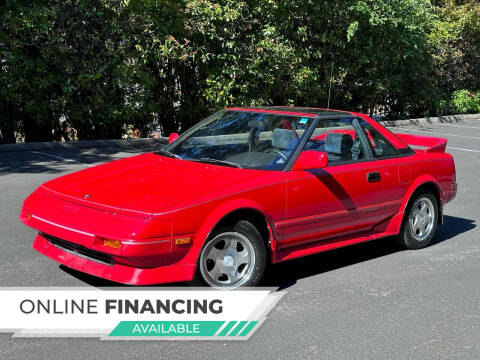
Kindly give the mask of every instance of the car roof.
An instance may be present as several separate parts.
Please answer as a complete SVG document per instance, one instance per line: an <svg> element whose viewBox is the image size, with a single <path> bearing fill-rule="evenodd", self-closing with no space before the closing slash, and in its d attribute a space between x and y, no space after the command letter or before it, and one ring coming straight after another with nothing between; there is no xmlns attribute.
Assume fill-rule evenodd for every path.
<svg viewBox="0 0 480 360"><path fill-rule="evenodd" d="M339 115L352 116L352 112L337 110L319 108L307 107L300 107L278 106L261 106L259 107L236 107L228 108L225 110L238 111L273 112L281 114L290 115L297 115L299 116L306 115L323 117L326 116L337 116Z"/></svg>

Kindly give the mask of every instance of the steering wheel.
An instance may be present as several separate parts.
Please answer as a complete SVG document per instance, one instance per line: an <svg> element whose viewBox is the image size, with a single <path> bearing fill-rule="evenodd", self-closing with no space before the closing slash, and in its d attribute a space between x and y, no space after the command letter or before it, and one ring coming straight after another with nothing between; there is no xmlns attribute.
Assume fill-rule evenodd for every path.
<svg viewBox="0 0 480 360"><path fill-rule="evenodd" d="M273 148L270 148L265 151L267 153L274 153L280 156L282 159L287 160L287 156L284 153L277 149Z"/></svg>

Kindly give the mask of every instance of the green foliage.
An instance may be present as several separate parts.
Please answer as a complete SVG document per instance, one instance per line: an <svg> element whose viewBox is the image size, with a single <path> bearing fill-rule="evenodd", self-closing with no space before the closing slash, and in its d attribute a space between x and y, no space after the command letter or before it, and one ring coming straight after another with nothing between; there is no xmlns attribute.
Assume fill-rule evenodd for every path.
<svg viewBox="0 0 480 360"><path fill-rule="evenodd" d="M480 69L480 4L476 1L463 1L445 0L442 6L437 8L439 16L429 38L432 48L432 56L434 60L434 70L440 92L447 98L457 89L480 89L480 76L478 76L478 69Z"/></svg>
<svg viewBox="0 0 480 360"><path fill-rule="evenodd" d="M3 124L18 121L27 141L59 140L61 136L67 139L77 138L84 139L119 137L123 134L123 125L131 123L148 123L149 103L143 88L148 85L149 76L133 57L132 38L141 31L136 26L135 17L129 13L125 3L113 1L81 1L67 0L34 2L8 1L2 10L3 30L0 34L0 53L3 66L1 75L4 82L0 95ZM76 135L68 131L72 128L76 129ZM2 134L9 133L1 127Z"/></svg>
<svg viewBox="0 0 480 360"><path fill-rule="evenodd" d="M293 105L326 107L330 82L332 87L330 104L334 107L366 112L383 111L393 118L427 115L440 115L460 109L451 94L458 89L480 90L480 6L477 1L426 0L340 0L333 2L305 0L61 0L8 0L0 5L0 142L14 142L16 131L24 135L26 141L119 138L132 126L146 132L158 123L164 135L172 131L185 130L211 111L231 105Z"/></svg>
<svg viewBox="0 0 480 360"><path fill-rule="evenodd" d="M466 90L456 90L452 95L452 103L454 108L457 113L465 114L472 113L480 113L480 92L472 93Z"/></svg>

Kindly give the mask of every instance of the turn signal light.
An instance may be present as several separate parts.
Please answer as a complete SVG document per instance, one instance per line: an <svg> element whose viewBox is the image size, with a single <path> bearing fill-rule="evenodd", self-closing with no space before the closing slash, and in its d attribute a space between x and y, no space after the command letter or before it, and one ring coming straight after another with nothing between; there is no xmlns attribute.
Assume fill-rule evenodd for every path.
<svg viewBox="0 0 480 360"><path fill-rule="evenodd" d="M103 239L103 245L107 247L115 248L116 249L120 249L121 247L121 242L117 240L107 239Z"/></svg>
<svg viewBox="0 0 480 360"><path fill-rule="evenodd" d="M32 218L32 214L27 214L26 218L28 219L26 220L31 220Z"/></svg>
<svg viewBox="0 0 480 360"><path fill-rule="evenodd" d="M190 244L191 242L191 238L189 237L183 237L181 238L176 238L175 241L175 245L183 245Z"/></svg>

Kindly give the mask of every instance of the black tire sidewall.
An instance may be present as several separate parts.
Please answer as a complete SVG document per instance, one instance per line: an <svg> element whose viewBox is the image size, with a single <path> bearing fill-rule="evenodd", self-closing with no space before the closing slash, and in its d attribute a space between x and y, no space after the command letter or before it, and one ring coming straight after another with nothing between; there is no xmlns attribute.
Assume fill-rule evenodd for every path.
<svg viewBox="0 0 480 360"><path fill-rule="evenodd" d="M256 227L248 221L244 220L240 220L232 227L225 227L215 230L210 236L203 246L198 258L197 268L194 279L190 283L191 286L210 286L203 277L200 270L200 263L201 255L209 241L210 241L220 234L227 232L237 232L245 236L250 241L255 253L255 261L254 268L250 277L247 281L239 287L252 287L257 286L263 276L266 267L267 253L265 243L260 233Z"/></svg>
<svg viewBox="0 0 480 360"><path fill-rule="evenodd" d="M438 222L439 211L438 210L438 202L436 197L430 192L426 192L416 196L411 203L406 213L402 228L402 231L400 235L400 239L402 244L405 248L414 250L423 248L429 245L435 235ZM428 198L432 202L434 210L434 223L433 228L430 233L428 237L423 241L419 241L414 238L411 233L410 224L408 220L414 205L420 198Z"/></svg>
<svg viewBox="0 0 480 360"><path fill-rule="evenodd" d="M254 249L255 253L255 262L253 271L251 276L249 280L242 285L242 287L252 287L258 285L264 273L266 265L267 254L266 249L265 242L257 228L249 222L245 220L241 220L234 226L234 231L242 234L248 238L252 245Z"/></svg>

